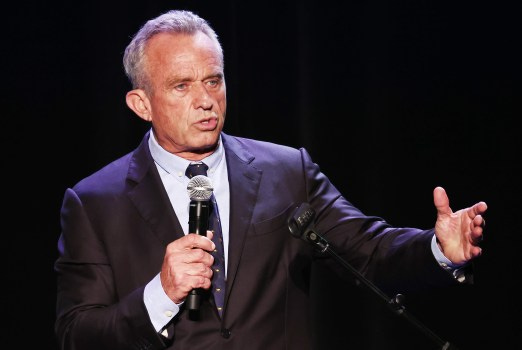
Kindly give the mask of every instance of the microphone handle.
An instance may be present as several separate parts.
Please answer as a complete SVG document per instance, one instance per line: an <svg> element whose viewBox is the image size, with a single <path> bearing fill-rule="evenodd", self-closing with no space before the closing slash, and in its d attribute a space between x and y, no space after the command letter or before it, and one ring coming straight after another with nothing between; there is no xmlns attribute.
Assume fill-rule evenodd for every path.
<svg viewBox="0 0 522 350"><path fill-rule="evenodd" d="M209 227L209 201L201 201L191 200L189 208L189 233L197 233L195 234L206 236L206 233ZM201 295L203 291L200 289L192 289L188 295L187 294L186 303L188 310L194 311L198 311L200 306L201 300Z"/></svg>

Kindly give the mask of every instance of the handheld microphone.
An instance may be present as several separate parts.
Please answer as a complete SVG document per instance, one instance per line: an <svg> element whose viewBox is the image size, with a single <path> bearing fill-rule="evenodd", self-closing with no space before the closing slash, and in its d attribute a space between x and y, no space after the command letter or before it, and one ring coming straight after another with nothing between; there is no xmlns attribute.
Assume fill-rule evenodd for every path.
<svg viewBox="0 0 522 350"><path fill-rule="evenodd" d="M189 211L189 233L194 233L205 236L209 226L210 200L213 190L212 184L209 178L203 175L196 175L190 179L187 188L190 200ZM199 289L193 289L188 295L186 299L187 309L194 311L200 310L199 309L202 291Z"/></svg>

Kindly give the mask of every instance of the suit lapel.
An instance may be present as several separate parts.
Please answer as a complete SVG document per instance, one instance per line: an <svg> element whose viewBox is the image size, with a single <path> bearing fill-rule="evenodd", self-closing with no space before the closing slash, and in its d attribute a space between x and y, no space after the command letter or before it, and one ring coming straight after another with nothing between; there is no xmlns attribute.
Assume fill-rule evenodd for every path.
<svg viewBox="0 0 522 350"><path fill-rule="evenodd" d="M252 216L256 201L262 172L254 167L250 164L255 157L245 149L232 137L222 134L226 157L229 177L230 199L230 214L229 237L226 300L230 294L230 291L233 287L235 278L240 261L247 232L251 224Z"/></svg>
<svg viewBox="0 0 522 350"><path fill-rule="evenodd" d="M148 132L140 145L133 154L130 164L127 179L132 184L128 194L130 199L146 222L150 225L152 231L165 246L174 240L183 236L183 230L175 214L156 167L148 149Z"/></svg>

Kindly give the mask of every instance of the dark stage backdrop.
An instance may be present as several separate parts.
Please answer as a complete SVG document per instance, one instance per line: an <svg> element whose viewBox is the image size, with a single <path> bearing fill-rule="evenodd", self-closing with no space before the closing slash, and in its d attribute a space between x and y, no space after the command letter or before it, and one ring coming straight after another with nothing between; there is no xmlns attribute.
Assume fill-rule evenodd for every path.
<svg viewBox="0 0 522 350"><path fill-rule="evenodd" d="M520 274L520 185L521 137L517 127L520 114L521 13L516 5L500 1L263 1L192 1L83 1L13 2L1 12L4 37L2 48L2 83L3 149L8 161L4 163L4 254L6 272L4 302L8 311L3 339L18 349L55 348L53 329L56 286L53 269L59 232L59 211L64 190L97 169L136 147L148 126L126 107L124 96L129 87L120 62L126 43L144 21L171 8L191 9L210 21L222 40L229 105L225 132L308 149L321 168L351 202L368 214L381 216L396 226L432 227L436 216L431 190L438 185L445 187L455 210L484 199L489 205L484 255L476 261L475 286L405 296L406 309L443 339L464 350L514 348L521 331L519 294ZM318 267L314 272L316 301L311 307L316 316L317 349L438 349L407 321L392 314L378 299Z"/></svg>

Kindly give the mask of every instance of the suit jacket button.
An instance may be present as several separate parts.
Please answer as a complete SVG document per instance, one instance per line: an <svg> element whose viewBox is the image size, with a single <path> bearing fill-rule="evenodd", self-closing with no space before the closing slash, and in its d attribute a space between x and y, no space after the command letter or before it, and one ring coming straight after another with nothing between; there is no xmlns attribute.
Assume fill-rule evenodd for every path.
<svg viewBox="0 0 522 350"><path fill-rule="evenodd" d="M231 331L228 329L224 328L221 330L221 334L223 338L228 339L231 335Z"/></svg>

